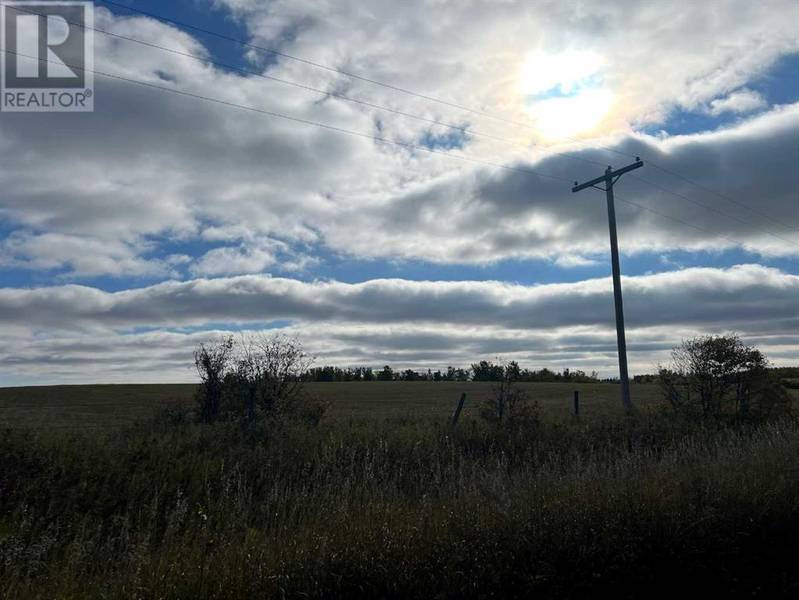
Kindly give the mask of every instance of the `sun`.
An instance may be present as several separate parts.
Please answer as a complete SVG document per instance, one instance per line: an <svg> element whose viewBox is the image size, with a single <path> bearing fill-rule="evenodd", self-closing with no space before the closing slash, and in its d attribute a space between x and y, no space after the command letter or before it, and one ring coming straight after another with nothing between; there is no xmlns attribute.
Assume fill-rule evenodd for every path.
<svg viewBox="0 0 799 600"><path fill-rule="evenodd" d="M518 86L525 110L545 137L554 141L566 139L596 130L609 114L614 104L614 93L603 85L602 71L606 64L605 58L595 52L568 50L556 53L535 52L528 55L521 67L518 79Z"/></svg>
<svg viewBox="0 0 799 600"><path fill-rule="evenodd" d="M614 102L613 93L606 89L583 90L570 97L546 99L534 103L527 109L535 121L535 125L546 137L556 140L568 139L584 133L594 132L610 112Z"/></svg>

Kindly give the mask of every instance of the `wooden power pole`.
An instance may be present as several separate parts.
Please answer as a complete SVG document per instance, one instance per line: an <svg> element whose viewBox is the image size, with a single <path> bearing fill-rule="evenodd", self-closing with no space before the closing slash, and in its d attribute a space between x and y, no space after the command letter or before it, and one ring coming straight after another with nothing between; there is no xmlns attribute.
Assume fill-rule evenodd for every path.
<svg viewBox="0 0 799 600"><path fill-rule="evenodd" d="M609 225L614 295L621 390L622 402L625 408L629 410L632 406L630 394L627 359L625 330L623 308L620 267L613 188L623 174L642 167L643 163L640 158L636 157L636 162L615 171L609 165L604 175L582 184L576 182L571 191L575 193L587 188L592 187L606 192ZM604 182L604 187L598 187Z"/></svg>

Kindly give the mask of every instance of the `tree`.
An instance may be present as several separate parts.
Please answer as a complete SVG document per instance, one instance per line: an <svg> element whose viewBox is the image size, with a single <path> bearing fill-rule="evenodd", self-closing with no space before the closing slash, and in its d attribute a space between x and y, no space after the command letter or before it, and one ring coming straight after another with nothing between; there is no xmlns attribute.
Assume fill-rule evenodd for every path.
<svg viewBox="0 0 799 600"><path fill-rule="evenodd" d="M206 422L210 422L218 418L220 414L225 376L228 370L234 347L233 337L227 337L217 341L200 344L194 353L195 366L201 379L201 384L197 394L197 398L201 419Z"/></svg>
<svg viewBox="0 0 799 600"><path fill-rule="evenodd" d="M416 371L409 369L407 369L400 374L400 379L403 381L417 381L420 379L420 375Z"/></svg>
<svg viewBox="0 0 799 600"><path fill-rule="evenodd" d="M710 418L719 418L726 414L732 414L740 418L765 417L777 410L787 410L791 399L770 372L768 359L755 347L745 345L738 335L722 336L704 336L687 340L671 351L672 363L670 367L659 369L659 379L668 400L676 412Z"/></svg>
<svg viewBox="0 0 799 600"><path fill-rule="evenodd" d="M394 378L394 372L390 366L386 365L382 370L378 372L376 378L380 381L392 381Z"/></svg>
<svg viewBox="0 0 799 600"><path fill-rule="evenodd" d="M448 366L446 374L443 375L443 379L446 381L457 381L461 382L469 380L469 373L465 369Z"/></svg>
<svg viewBox="0 0 799 600"><path fill-rule="evenodd" d="M472 364L471 367L474 381L502 381L504 376L504 366L492 363L492 362L483 360L478 363Z"/></svg>
<svg viewBox="0 0 799 600"><path fill-rule="evenodd" d="M514 361L510 361L504 366L503 375L503 379L513 381L513 382L520 381L521 377L521 370L518 362Z"/></svg>

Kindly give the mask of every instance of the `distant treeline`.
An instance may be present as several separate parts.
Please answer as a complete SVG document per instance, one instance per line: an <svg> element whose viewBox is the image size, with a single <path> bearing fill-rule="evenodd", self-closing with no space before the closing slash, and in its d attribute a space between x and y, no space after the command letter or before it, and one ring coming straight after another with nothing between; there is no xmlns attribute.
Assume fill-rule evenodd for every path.
<svg viewBox="0 0 799 600"><path fill-rule="evenodd" d="M784 386L795 389L799 389L799 367L773 367L768 369ZM660 383L660 376L657 374L644 374L634 376L633 380L637 383Z"/></svg>
<svg viewBox="0 0 799 600"><path fill-rule="evenodd" d="M514 361L504 364L499 364L488 361L482 361L472 364L468 369L449 367L445 370L434 370L418 371L410 369L396 370L388 365L378 370L367 367L344 368L332 366L315 367L308 370L304 380L311 382L397 381L431 381L435 382L458 381L501 381L506 378L521 382L562 382L591 383L600 381L596 372L588 374L583 371L566 369L558 372L545 368L538 370L523 369Z"/></svg>
<svg viewBox="0 0 799 600"><path fill-rule="evenodd" d="M599 378L597 372L587 373L581 370L573 370L566 368L561 371L555 371L545 368L539 370L523 369L514 361L503 365L489 361L481 361L466 369L449 366L446 370L429 370L424 371L393 369L389 364L378 370L368 367L357 367L345 368L333 366L314 367L308 370L302 378L308 382L403 381L461 382L472 381L501 381L506 377L519 382L560 382L583 383L618 383L618 378ZM781 367L770 369L783 383L792 387L799 384L799 367ZM633 379L635 383L658 383L660 377L656 374L635 375Z"/></svg>

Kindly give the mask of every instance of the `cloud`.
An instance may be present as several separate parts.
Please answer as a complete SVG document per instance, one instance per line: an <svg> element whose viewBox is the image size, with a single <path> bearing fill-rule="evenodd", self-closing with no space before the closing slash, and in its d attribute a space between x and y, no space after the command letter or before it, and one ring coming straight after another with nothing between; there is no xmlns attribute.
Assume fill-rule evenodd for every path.
<svg viewBox="0 0 799 600"><path fill-rule="evenodd" d="M240 277L167 282L141 288L114 292L74 285L30 289L0 288L0 322L29 325L33 331L90 327L125 329L140 327L188 327L223 322L242 324L286 320L369 323L419 323L494 326L517 329L543 329L567 326L606 326L612 324L612 289L609 278L532 286L486 281L417 281L397 279L378 279L356 284L328 281L305 282L300 280L262 276ZM764 322L778 323L796 320L795 294L799 291L799 277L759 265L741 265L727 269L694 268L643 276L624 278L625 303L629 323L635 327L686 324L738 326Z"/></svg>
<svg viewBox="0 0 799 600"><path fill-rule="evenodd" d="M558 3L424 8L414 4L370 3L369 18L355 2L332 6L301 2L228 3L256 41L465 105L485 106L513 121L530 119L516 78L530 51L556 56L581 46L599 58L597 75L618 100L600 138L565 147L573 157L554 155L538 145L538 132L469 114L280 58L257 64L266 72L441 121L465 124L488 136L467 136L457 155L562 177L563 181L469 163L98 77L96 113L89 115L5 115L0 123L3 195L0 210L11 228L31 236L58 235L85 242L96 256L113 257L84 268L68 260L61 266L75 277L155 273L170 244L205 239L206 231L225 232L224 246L194 257L193 268L177 274L216 275L262 271L275 265L274 253L253 240L277 237L297 251L308 244L347 257L417 260L450 264L487 264L510 258L548 259L565 265L571 256L591 256L607 250L602 200L570 194L570 181L594 177L605 163L625 160L595 146L647 158L723 194L753 205L779 222L771 222L656 170L644 169L647 179L733 216L727 218L629 178L620 186L619 195L678 219L669 221L619 202L623 253L735 248L770 256L796 255L798 236L780 223L799 223L789 160L799 149L799 104L781 108L709 135L661 139L630 133L632 125L662 121L675 106L701 106L726 94L740 99L742 85L780 56L798 49L790 17L799 4L739 3L736 7L586 3L580 15ZM405 142L450 135L451 130L323 96L97 34L97 68L161 85ZM193 54L208 54L199 40L152 19L117 17L98 7L98 27ZM22 258L29 269L45 268L46 261ZM120 259L120 244L135 254L129 261ZM714 43L716 32L729 42L721 49ZM615 18L624 12L626 28L617 28ZM542 32L537 42L530 42L529 31ZM441 35L455 27L462 36Z"/></svg>
<svg viewBox="0 0 799 600"><path fill-rule="evenodd" d="M733 93L723 98L718 98L711 101L708 110L711 115L716 116L726 113L733 113L740 114L754 111L765 108L769 105L760 93L749 89L744 88Z"/></svg>
<svg viewBox="0 0 799 600"><path fill-rule="evenodd" d="M469 106L500 106L508 118L524 117L524 105L515 95L519 92L540 92L555 88L570 91L588 77L594 77L617 97L613 123L658 123L675 108L695 109L719 96L734 91L767 69L778 57L799 50L793 26L799 10L791 0L774 0L758 4L737 0L725 3L687 4L674 0L648 4L627 0L610 4L596 0L581 2L578 10L568 3L549 0L534 3L515 1L492 4L449 5L413 0L400 5L384 0L370 1L368 10L354 0L323 4L310 0L279 0L265 4L243 0L221 0L217 3L231 8L257 44L339 68ZM275 68L283 73L329 82L338 80L332 73L318 73L302 64L280 57ZM355 91L422 107L428 104L360 82L347 81Z"/></svg>
<svg viewBox="0 0 799 600"><path fill-rule="evenodd" d="M236 274L259 273L276 262L276 258L274 254L266 250L260 249L253 249L241 246L237 248L231 247L216 248L206 253L190 268L190 272L195 275L223 275Z"/></svg>
<svg viewBox="0 0 799 600"><path fill-rule="evenodd" d="M168 277L175 274L173 266L187 262L188 256L172 255L161 258L145 258L141 257L152 248L140 240L126 241L101 239L55 233L34 234L26 231L17 231L0 242L0 266L50 271L67 270L71 275L85 277L108 275L119 277Z"/></svg>
<svg viewBox="0 0 799 600"><path fill-rule="evenodd" d="M646 168L623 181L616 192L623 251L629 254L673 250L711 250L738 247L767 256L799 254L799 235L788 225L799 223L799 209L796 205L787 157L799 151L799 105L792 105L717 133L676 137L661 141L643 135L624 136L605 142L605 147L628 156L643 156ZM522 172L479 169L469 176L457 175L420 186L380 204L368 205L356 216L344 213L321 229L331 247L360 256L390 255L444 262L490 262L511 257L543 258L606 252L607 239L605 199L589 191L576 196L571 193L569 184L523 172L527 168L573 181L594 178L602 168L579 162L580 158L601 164L608 161L607 150L573 150L569 156L550 156L533 163L515 162ZM676 172L715 191L714 195L661 172L660 167ZM740 203L756 206L754 214ZM759 187L769 182L765 194Z"/></svg>
<svg viewBox="0 0 799 600"><path fill-rule="evenodd" d="M359 137L98 76L94 114L4 114L0 120L2 267L27 270L34 282L54 273L60 281L113 276L119 293L82 285L0 290L0 322L19 350L0 359L4 376L35 378L36 367L64 378L101 376L94 365L106 365L109 378L176 377L188 347L221 323L251 327L286 321L331 362L379 360L410 365L518 352L531 361L613 369L612 303L607 279L529 287L490 282L421 282L377 279L357 284L269 277L264 272L287 273L328 257L485 266L506 259L539 259L567 269L607 257L607 212L600 192L570 193L571 181L593 179L608 165L643 156L646 168L624 178L617 189L620 244L623 255L740 249L763 257L796 260L799 244L794 157L799 153L799 104L774 107L753 117L745 112L762 108L749 86L781 57L799 51L799 3L791 1L702 3L582 2L579 9L557 1L496 3L360 2L214 0L217 8L228 7L254 42L500 117L491 119L275 56L248 55L253 69L422 117L420 121L97 34L96 68L173 89L359 132ZM796 357L796 277L788 272L751 266L724 269L689 269L624 280L631 339L643 356L656 357L680 335L733 328L765 343L780 357ZM573 94L604 89L608 106L593 127L551 147L541 132L520 124L541 120L519 80L530 55L571 68L590 55L590 68L527 82L528 92ZM187 53L211 55L200 40L174 27L145 18L116 16L98 6L97 27ZM701 135L651 136L637 132L644 126L663 125L675 110L707 110L745 115L733 125ZM451 149L466 161L373 140L368 136ZM139 288L133 278L156 279L160 284ZM468 128L465 136L429 120Z"/></svg>
<svg viewBox="0 0 799 600"><path fill-rule="evenodd" d="M321 362L422 367L467 363L476 358L513 358L530 365L595 369L607 373L614 373L615 353L612 289L609 279L593 279L575 283L523 286L494 282L425 282L402 280L374 280L354 285L332 281L311 282L258 276L167 283L114 293L78 286L0 290L0 322L8 326L9 340L0 356L0 370L6 382L40 372L57 379L64 373L85 380L106 376L120 379L189 377L185 369L193 343L221 333L211 323L229 323L230 328L260 329L272 321L272 330L300 336ZM702 333L736 331L759 344L778 361L790 360L799 350L799 317L796 310L799 276L756 265L741 265L727 269L698 268L623 279L631 359L637 372L651 370L681 338ZM116 365L117 373L106 372L106 365Z"/></svg>
<svg viewBox="0 0 799 600"><path fill-rule="evenodd" d="M246 239L237 246L222 246L208 251L189 267L189 272L195 276L213 276L263 273L268 267L278 267L284 272L302 272L310 265L316 262L316 258L291 248L289 244L269 238L255 238L242 231L235 233L217 229L204 232L204 238L209 240L232 239Z"/></svg>
<svg viewBox="0 0 799 600"><path fill-rule="evenodd" d="M577 255L572 255L566 254L556 258L555 263L558 266L564 268L574 268L594 266L600 263L596 260Z"/></svg>

